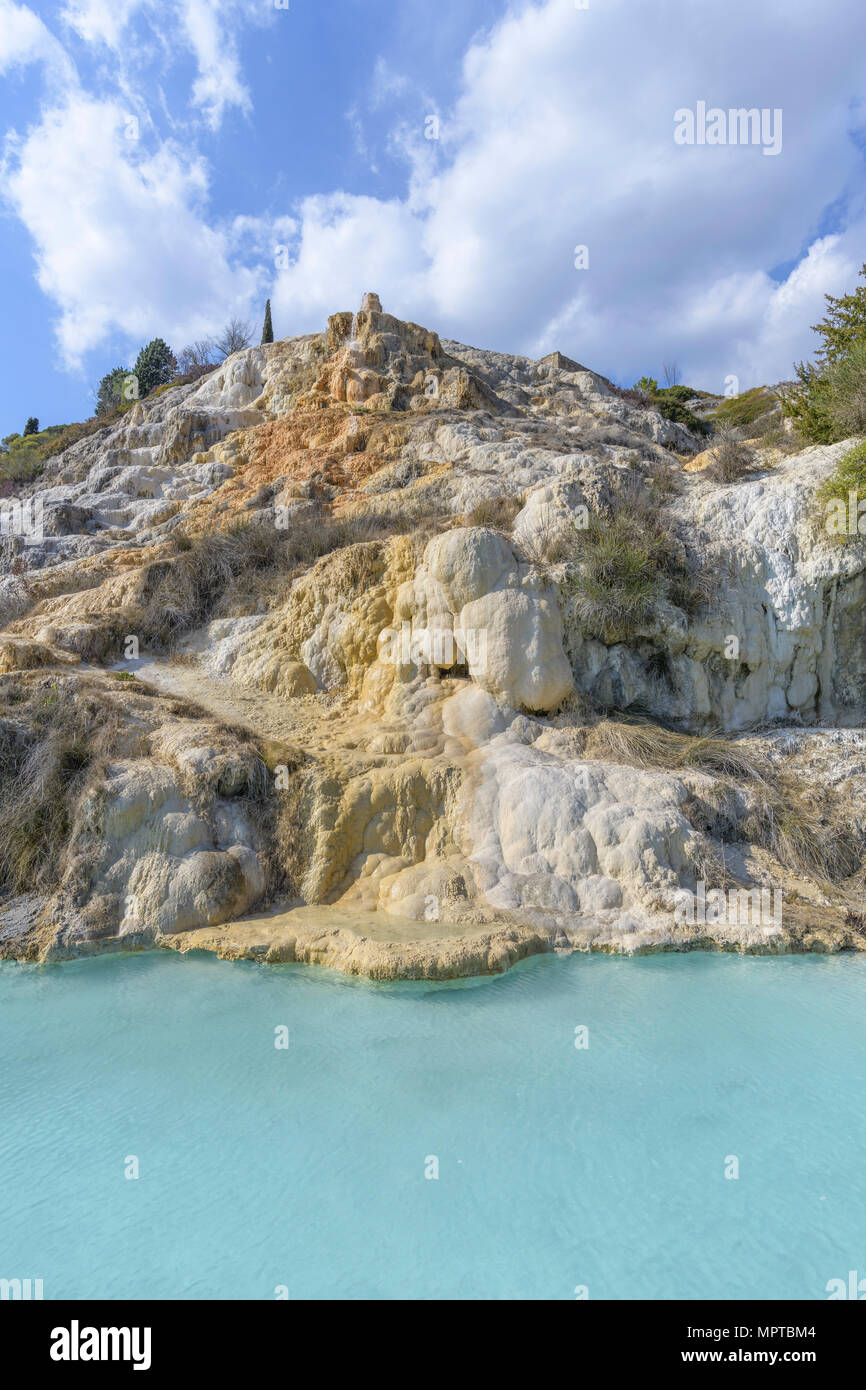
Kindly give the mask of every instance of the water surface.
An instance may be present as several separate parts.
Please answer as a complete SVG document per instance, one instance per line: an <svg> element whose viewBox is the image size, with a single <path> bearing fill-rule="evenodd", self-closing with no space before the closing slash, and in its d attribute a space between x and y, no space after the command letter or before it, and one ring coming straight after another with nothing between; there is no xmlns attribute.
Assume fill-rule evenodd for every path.
<svg viewBox="0 0 866 1390"><path fill-rule="evenodd" d="M747 958L727 955L537 958L494 980L447 985L377 985L302 966L268 967L169 953L92 960L47 967L0 965L0 1277L43 1278L46 1298L271 1298L284 1285L292 1298L572 1298L585 1285L591 1298L824 1298L827 1281L866 1267L866 956ZM287 1051L273 1045L279 1027L290 1030ZM589 1048L574 1048L578 1027L589 1029ZM134 1156L140 1177L124 1177Z"/></svg>

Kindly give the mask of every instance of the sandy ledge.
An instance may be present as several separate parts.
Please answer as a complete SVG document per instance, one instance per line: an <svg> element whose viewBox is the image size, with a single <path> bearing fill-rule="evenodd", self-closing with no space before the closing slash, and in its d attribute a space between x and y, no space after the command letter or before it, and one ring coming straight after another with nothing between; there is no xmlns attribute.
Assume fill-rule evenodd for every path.
<svg viewBox="0 0 866 1390"><path fill-rule="evenodd" d="M769 955L866 950L864 934L839 922L838 914L810 906L788 908L782 930L740 926L662 927L648 926L625 929L593 920L564 922L549 914L502 914L492 923L462 926L404 920L382 913L355 913L332 907L300 907L273 911L229 923L168 935L111 937L85 942L54 943L32 927L36 904L30 899L24 912L20 903L0 907L0 958L34 962L48 962L151 949L172 949L182 953L204 950L228 960L251 960L268 964L299 963L317 965L376 980L442 980L497 975L530 956L549 953L595 952L628 955L704 950Z"/></svg>

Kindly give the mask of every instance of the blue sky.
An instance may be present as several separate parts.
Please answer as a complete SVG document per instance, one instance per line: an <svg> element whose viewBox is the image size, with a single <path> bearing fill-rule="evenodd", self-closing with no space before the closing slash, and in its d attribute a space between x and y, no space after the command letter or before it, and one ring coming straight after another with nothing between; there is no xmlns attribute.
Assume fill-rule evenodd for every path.
<svg viewBox="0 0 866 1390"><path fill-rule="evenodd" d="M376 290L390 311L477 346L540 355L557 348L624 383L675 359L687 380L713 390L790 377L792 361L809 353L824 294L852 287L866 255L866 9L860 0L739 0L589 0L585 10L568 0L294 0L77 0L47 4L0 0L0 246L4 332L0 341L0 435L19 429L32 413L44 424L85 418L102 372L132 361L140 344L158 333L176 347L218 329L234 313L258 322L270 294L277 336L318 330L332 311L357 307L364 290ZM782 111L783 140L776 156L754 145L677 145L674 113L700 103ZM588 267L575 268L577 245L588 246Z"/></svg>

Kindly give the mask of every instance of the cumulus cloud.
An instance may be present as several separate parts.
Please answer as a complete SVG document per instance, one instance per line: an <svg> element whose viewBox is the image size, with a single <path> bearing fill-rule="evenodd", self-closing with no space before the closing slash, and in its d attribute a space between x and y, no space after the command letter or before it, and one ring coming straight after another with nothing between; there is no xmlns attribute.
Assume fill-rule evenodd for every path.
<svg viewBox="0 0 866 1390"><path fill-rule="evenodd" d="M62 104L50 109L17 148L5 174L6 197L35 240L39 286L59 305L58 342L63 361L72 365L111 334L120 333L138 342L157 332L178 344L204 333L236 311L244 310L263 283L263 271L234 265L230 258L231 231L210 226L202 210L208 193L205 164L167 142L151 154L131 154L125 137L126 113L120 105L71 91Z"/></svg>
<svg viewBox="0 0 866 1390"><path fill-rule="evenodd" d="M407 195L400 203L336 194L303 203L296 261L280 277L274 301L282 307L301 306L306 326L334 307L338 289L351 307L365 288L378 288L389 306L472 342L539 354L558 347L614 375L636 375L675 355L688 375L713 387L731 373L750 383L790 374L792 357L805 355L824 294L851 284L866 223L844 197L863 164L855 142L846 138L851 102L866 85L863 45L851 41L864 27L860 0L845 0L820 14L808 0L770 0L757 11L748 0L732 0L710 40L705 21L686 0L668 6L664 26L654 10L615 0L583 12L562 0L548 0L511 13L467 50L454 109L444 114L436 161L423 146L423 107L417 113L418 140L402 140L411 165ZM769 160L755 147L678 146L673 141L674 112L702 100L725 107L783 108L782 154ZM830 239L814 233L821 211L841 199L840 225ZM769 270L787 261L800 264L778 284ZM577 245L589 247L589 269L574 268ZM802 61L808 50L810 82L802 82ZM382 255L381 237L387 237L394 256ZM405 91L388 73L390 90Z"/></svg>
<svg viewBox="0 0 866 1390"><path fill-rule="evenodd" d="M369 94L347 93L347 138L363 145L368 170L399 157L404 174L400 197L322 188L271 218L263 214L215 217L209 205L207 169L187 128L184 142L123 143L120 92L136 94L127 73L113 94L84 92L70 68L35 127L9 145L4 172L5 195L34 238L40 285L60 306L60 345L71 362L116 330L132 336L160 330L192 338L270 289L278 322L292 331L318 329L334 309L355 307L366 289L380 292L387 308L467 342L536 355L558 348L625 382L675 357L687 379L716 390L732 374L743 386L789 376L793 360L808 355L825 294L851 288L864 255L866 211L851 195L863 173L861 121L866 72L862 0L839 0L821 12L808 0L729 0L723 22L712 26L693 0L671 0L664 12L620 0L578 11L569 0L523 0L468 45L450 107L436 104L432 72L422 82L404 75L393 52L372 67ZM167 11L176 16L166 62L191 55L196 70L187 98L214 130L231 110L251 114L251 98L239 55L243 27L273 19L273 10L253 0L69 0L63 18L86 45L112 49L122 71L132 25L147 26L152 40L165 31ZM782 152L770 160L755 146L677 145L674 113L700 101L712 106L782 109ZM0 67L37 60L57 64L60 49L45 26L25 5L0 0ZM430 111L439 116L438 139L425 139ZM577 246L587 247L588 269L574 264ZM361 111L369 113L376 137L361 125Z"/></svg>
<svg viewBox="0 0 866 1390"><path fill-rule="evenodd" d="M85 354L118 334L134 344L158 332L178 345L212 331L234 313L245 314L266 288L273 269L273 241L294 232L294 223L285 216L272 225L267 217L214 221L208 205L208 170L192 141L159 140L144 115L134 123L129 112L139 106L135 87L119 69L113 96L86 91L74 63L40 18L30 8L0 0L0 68L37 61L44 66L46 100L37 120L24 135L8 131L0 173L0 192L33 237L38 284L58 307L57 338L61 363L76 366ZM218 0L177 0L178 16L198 73L189 97L215 128L230 105L249 107L249 96L240 79L233 34L251 3L223 4ZM123 53L129 46L126 30L139 13L160 19L147 0L70 0L61 16L86 44Z"/></svg>

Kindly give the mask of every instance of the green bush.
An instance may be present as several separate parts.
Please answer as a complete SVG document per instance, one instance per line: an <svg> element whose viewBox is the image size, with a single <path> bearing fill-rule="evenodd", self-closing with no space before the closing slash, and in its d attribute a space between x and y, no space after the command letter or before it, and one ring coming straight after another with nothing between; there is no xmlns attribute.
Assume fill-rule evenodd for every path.
<svg viewBox="0 0 866 1390"><path fill-rule="evenodd" d="M682 404L681 400L667 396L665 392L675 388L663 388L651 398L651 404L662 416L670 421L682 424L694 433L703 435L708 433L710 427L686 407Z"/></svg>
<svg viewBox="0 0 866 1390"><path fill-rule="evenodd" d="M622 640L632 634L648 616L655 602L665 597L689 613L695 610L709 593L709 579L690 568L685 550L656 504L646 494L628 491L617 498L612 511L604 515L592 513L586 530L575 529L575 560L579 567L571 582L579 621L588 634L609 642Z"/></svg>
<svg viewBox="0 0 866 1390"><path fill-rule="evenodd" d="M659 391L658 380L643 375L635 384L633 389L641 395L645 397L652 397Z"/></svg>
<svg viewBox="0 0 866 1390"><path fill-rule="evenodd" d="M703 394L681 384L660 388L656 379L645 376L637 381L633 389L644 402L670 421L681 424L695 433L704 434L708 432L708 426L684 405L685 401Z"/></svg>
<svg viewBox="0 0 866 1390"><path fill-rule="evenodd" d="M866 433L866 338L853 343L845 356L836 361L828 372L827 408L833 432L839 439Z"/></svg>
<svg viewBox="0 0 866 1390"><path fill-rule="evenodd" d="M756 422L773 413L778 414L780 407L779 398L765 387L755 387L736 396L727 398L713 411L712 422L718 426L736 429L750 429Z"/></svg>
<svg viewBox="0 0 866 1390"><path fill-rule="evenodd" d="M842 439L862 428L856 421L866 418L863 399L866 364L866 286L859 286L854 292L840 297L825 296L828 307L826 317L812 328L822 339L814 362L795 363L796 382L782 390L782 404L786 416L794 421L800 433L810 442L827 443ZM865 263L859 277L866 276Z"/></svg>
<svg viewBox="0 0 866 1390"><path fill-rule="evenodd" d="M87 421L66 425L49 426L37 433L28 436L14 435L7 436L2 442L5 447L0 454L0 481L14 486L29 482L41 474L48 459L59 454L76 442L111 424L132 407L132 403L116 408L110 415L98 416Z"/></svg>
<svg viewBox="0 0 866 1390"><path fill-rule="evenodd" d="M815 493L816 520L828 534L840 540L847 540L850 535L852 493L857 525L861 524L858 505L866 501L866 441L862 441L846 453Z"/></svg>

